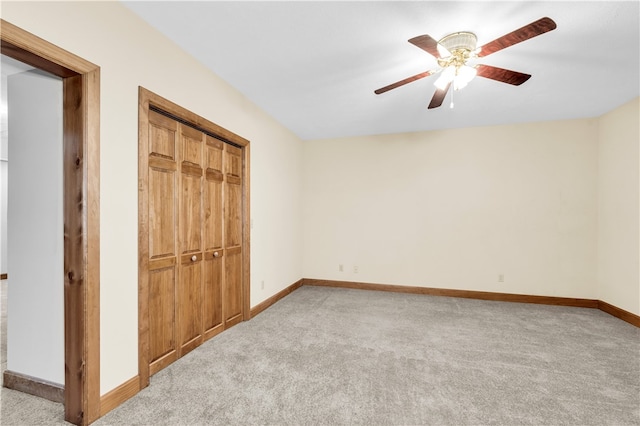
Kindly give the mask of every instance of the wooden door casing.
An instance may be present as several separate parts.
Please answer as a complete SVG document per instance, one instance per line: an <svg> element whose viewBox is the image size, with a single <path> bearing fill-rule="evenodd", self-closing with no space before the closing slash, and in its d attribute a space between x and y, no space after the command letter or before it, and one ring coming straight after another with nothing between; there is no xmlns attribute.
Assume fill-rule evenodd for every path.
<svg viewBox="0 0 640 426"><path fill-rule="evenodd" d="M150 376L212 337L243 320L249 319L248 254L243 248L248 245L248 186L246 157L249 142L145 90L140 87L140 207L139 211L140 237L140 262L139 367L141 388L148 385Z"/></svg>
<svg viewBox="0 0 640 426"><path fill-rule="evenodd" d="M65 364L64 417L66 421L79 425L87 425L101 416L100 376L100 157L100 70L98 66L0 18L0 49L3 54L63 78L64 164L64 218L65 236L64 249L65 267L64 301L65 309Z"/></svg>

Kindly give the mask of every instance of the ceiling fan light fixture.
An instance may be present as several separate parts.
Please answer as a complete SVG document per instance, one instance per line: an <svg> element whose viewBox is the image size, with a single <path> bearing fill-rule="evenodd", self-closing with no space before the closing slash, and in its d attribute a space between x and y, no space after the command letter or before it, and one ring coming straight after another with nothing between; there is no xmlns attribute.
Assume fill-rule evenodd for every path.
<svg viewBox="0 0 640 426"><path fill-rule="evenodd" d="M434 84L438 89L443 90L455 79L456 75L456 70L454 66L450 66L445 68L444 69L440 76L434 83Z"/></svg>
<svg viewBox="0 0 640 426"><path fill-rule="evenodd" d="M465 65L458 68L455 77L453 81L455 91L463 88L476 76L477 72L476 68Z"/></svg>
<svg viewBox="0 0 640 426"><path fill-rule="evenodd" d="M433 83L438 89L443 90L452 82L454 90L458 90L463 88L476 76L477 72L476 68L465 65L456 67L457 66L452 65L445 68L438 79Z"/></svg>

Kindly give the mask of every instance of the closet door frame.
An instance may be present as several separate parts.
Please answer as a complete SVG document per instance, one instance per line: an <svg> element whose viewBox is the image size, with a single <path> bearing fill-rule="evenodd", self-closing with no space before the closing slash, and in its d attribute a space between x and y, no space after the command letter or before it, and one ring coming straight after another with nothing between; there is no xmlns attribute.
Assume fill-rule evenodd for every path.
<svg viewBox="0 0 640 426"><path fill-rule="evenodd" d="M186 124L213 135L242 149L243 153L242 179L243 183L242 194L242 248L243 252L242 265L242 321L250 320L250 234L249 230L250 216L250 186L249 175L250 145L249 141L234 133L140 86L138 112L139 116L138 153L138 174L139 178L138 187L139 194L138 201L138 237L139 250L138 268L139 272L138 283L139 290L138 295L139 316L138 321L139 348L138 352L140 389L147 387L149 383L149 334L148 299L149 295L148 282L149 269L148 260L149 249L148 186L148 175L147 177L149 148L148 144L149 114L150 109L161 111L174 117Z"/></svg>

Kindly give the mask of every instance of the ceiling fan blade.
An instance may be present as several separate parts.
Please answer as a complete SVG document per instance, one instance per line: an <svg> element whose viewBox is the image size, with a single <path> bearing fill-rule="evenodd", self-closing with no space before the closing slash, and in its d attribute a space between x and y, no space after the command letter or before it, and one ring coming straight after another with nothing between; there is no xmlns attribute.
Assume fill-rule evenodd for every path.
<svg viewBox="0 0 640 426"><path fill-rule="evenodd" d="M478 53L478 57L483 57L503 49L555 29L557 24L550 18L544 17L540 19L514 31L496 39L482 46L480 52Z"/></svg>
<svg viewBox="0 0 640 426"><path fill-rule="evenodd" d="M477 65L477 76L483 77L501 82L518 86L527 81L531 76L531 75L509 70L492 66L486 65Z"/></svg>
<svg viewBox="0 0 640 426"><path fill-rule="evenodd" d="M414 81L415 81L433 74L436 71L430 70L425 72L417 74L381 88L374 91L375 94L381 94Z"/></svg>
<svg viewBox="0 0 640 426"><path fill-rule="evenodd" d="M436 58L440 58L440 54L438 50L438 42L429 35L423 35L412 38L408 41L414 45L422 49Z"/></svg>
<svg viewBox="0 0 640 426"><path fill-rule="evenodd" d="M431 109L436 108L441 106L445 98L451 84L450 82L444 89L437 89L433 96L431 101L427 109Z"/></svg>

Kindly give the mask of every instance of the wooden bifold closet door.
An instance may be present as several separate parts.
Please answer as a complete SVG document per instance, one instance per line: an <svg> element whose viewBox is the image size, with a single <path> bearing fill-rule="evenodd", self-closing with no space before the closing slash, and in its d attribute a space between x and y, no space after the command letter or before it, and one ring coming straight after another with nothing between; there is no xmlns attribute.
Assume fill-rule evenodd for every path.
<svg viewBox="0 0 640 426"><path fill-rule="evenodd" d="M242 273L242 150L157 112L149 111L148 196L148 283L149 373L153 374L225 329L243 320Z"/></svg>

